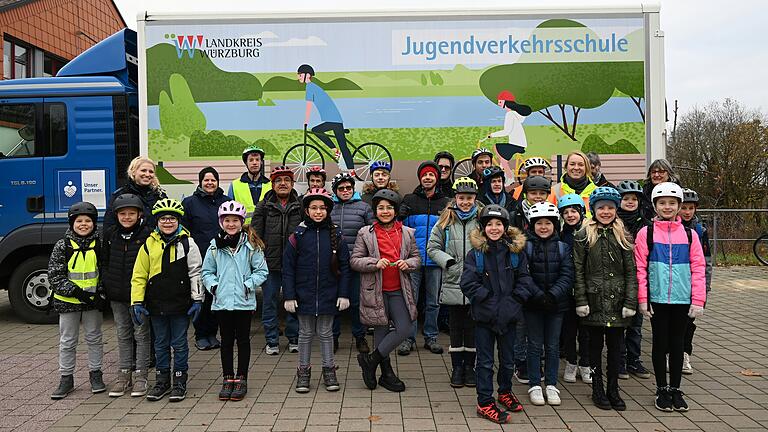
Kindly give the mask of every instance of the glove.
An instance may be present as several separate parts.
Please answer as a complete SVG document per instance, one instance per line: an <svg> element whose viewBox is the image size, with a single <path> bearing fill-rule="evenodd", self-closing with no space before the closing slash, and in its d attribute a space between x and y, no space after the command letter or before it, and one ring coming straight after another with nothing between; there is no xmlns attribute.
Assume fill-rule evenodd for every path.
<svg viewBox="0 0 768 432"><path fill-rule="evenodd" d="M131 315L135 324L139 326L143 325L144 322L141 315L148 316L149 314L148 310L140 302L131 306L130 309Z"/></svg>
<svg viewBox="0 0 768 432"><path fill-rule="evenodd" d="M651 306L647 303L640 303L638 308L640 312L645 318L650 319L653 315L653 311Z"/></svg>
<svg viewBox="0 0 768 432"><path fill-rule="evenodd" d="M456 264L456 260L452 258L446 262L446 270L450 268L451 267Z"/></svg>
<svg viewBox="0 0 768 432"><path fill-rule="evenodd" d="M585 306L577 306L576 309L576 313L578 317L584 318L588 316L590 312L589 310L589 306L587 305L583 305Z"/></svg>
<svg viewBox="0 0 768 432"><path fill-rule="evenodd" d="M75 298L81 302L90 305L94 305L94 297L93 299L94 294L85 291L78 287L76 287L72 292L71 297Z"/></svg>
<svg viewBox="0 0 768 432"><path fill-rule="evenodd" d="M350 304L350 302L348 298L340 298L337 298L336 308L337 307L339 311L343 311L349 308Z"/></svg>
<svg viewBox="0 0 768 432"><path fill-rule="evenodd" d="M623 307L622 310L622 317L624 318L628 318L632 317L636 315L636 310Z"/></svg>
<svg viewBox="0 0 768 432"><path fill-rule="evenodd" d="M548 307L548 302L546 294L542 292L530 298L529 303L529 308L539 310L546 310Z"/></svg>
<svg viewBox="0 0 768 432"><path fill-rule="evenodd" d="M693 304L689 307L688 316L691 318L696 318L702 316L704 313L704 308L700 306L694 305Z"/></svg>
<svg viewBox="0 0 768 432"><path fill-rule="evenodd" d="M192 305L187 311L187 315L191 317L193 323L197 321L199 317L202 307L202 302L198 301L194 301Z"/></svg>
<svg viewBox="0 0 768 432"><path fill-rule="evenodd" d="M297 307L297 301L295 300L286 300L284 303L284 307L287 312L292 313L296 313Z"/></svg>
<svg viewBox="0 0 768 432"><path fill-rule="evenodd" d="M102 312L106 310L108 306L108 302L104 293L102 292L97 292L95 296L94 297L93 304L96 309Z"/></svg>
<svg viewBox="0 0 768 432"><path fill-rule="evenodd" d="M214 297L216 294L216 293L218 285L215 285L210 288L211 295L212 294Z"/></svg>

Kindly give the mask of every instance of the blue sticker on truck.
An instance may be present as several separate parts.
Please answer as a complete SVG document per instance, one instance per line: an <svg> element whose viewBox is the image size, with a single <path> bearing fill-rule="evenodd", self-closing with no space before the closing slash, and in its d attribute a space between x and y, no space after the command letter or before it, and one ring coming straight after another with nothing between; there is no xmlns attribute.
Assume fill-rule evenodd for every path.
<svg viewBox="0 0 768 432"><path fill-rule="evenodd" d="M65 211L73 204L82 201L88 201L95 205L97 209L104 210L107 204L106 177L106 170L67 170L58 172L57 196L58 210Z"/></svg>

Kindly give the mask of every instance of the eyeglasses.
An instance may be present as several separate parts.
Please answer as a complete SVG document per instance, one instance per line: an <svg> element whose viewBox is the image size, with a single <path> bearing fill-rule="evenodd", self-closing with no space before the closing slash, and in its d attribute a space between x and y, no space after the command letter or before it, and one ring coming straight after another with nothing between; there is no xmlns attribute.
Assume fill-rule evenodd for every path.
<svg viewBox="0 0 768 432"><path fill-rule="evenodd" d="M162 217L158 219L159 222L168 224L171 223L175 222L178 220L174 217L170 216L165 216L167 217Z"/></svg>
<svg viewBox="0 0 768 432"><path fill-rule="evenodd" d="M311 211L326 211L328 207L324 206L310 206L309 209Z"/></svg>
<svg viewBox="0 0 768 432"><path fill-rule="evenodd" d="M439 165L440 170L443 171L450 171L452 167L449 165Z"/></svg>
<svg viewBox="0 0 768 432"><path fill-rule="evenodd" d="M377 206L376 209L378 211L392 211L396 208L393 206Z"/></svg>
<svg viewBox="0 0 768 432"><path fill-rule="evenodd" d="M656 170L652 170L651 173L653 175L659 175L666 174L667 172L667 170L661 169L654 169Z"/></svg>
<svg viewBox="0 0 768 432"><path fill-rule="evenodd" d="M353 188L352 186L338 186L337 189L338 191L342 191L342 192L346 191L350 191L354 189Z"/></svg>

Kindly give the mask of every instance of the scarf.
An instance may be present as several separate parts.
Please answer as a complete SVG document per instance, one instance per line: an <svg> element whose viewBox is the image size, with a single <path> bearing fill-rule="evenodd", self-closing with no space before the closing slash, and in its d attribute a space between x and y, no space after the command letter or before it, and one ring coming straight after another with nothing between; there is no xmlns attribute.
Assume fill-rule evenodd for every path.
<svg viewBox="0 0 768 432"><path fill-rule="evenodd" d="M584 189L588 187L590 183L590 179L586 176L585 176L579 181L572 179L567 173L563 175L563 182L567 184L571 188L575 191L576 194L580 195L584 190Z"/></svg>
<svg viewBox="0 0 768 432"><path fill-rule="evenodd" d="M181 225L179 225L176 231L170 234L164 234L159 228L159 227L154 229L159 233L160 237L165 243L167 245L173 242L179 234L181 231Z"/></svg>
<svg viewBox="0 0 768 432"><path fill-rule="evenodd" d="M477 213L477 205L473 204L472 208L467 212L464 212L457 208L456 209L455 211L457 215L461 221L466 221L474 217Z"/></svg>
<svg viewBox="0 0 768 432"><path fill-rule="evenodd" d="M240 241L241 237L240 232L234 235L230 235L223 230L220 230L216 236L215 241L217 248L222 249L228 248L236 249Z"/></svg>

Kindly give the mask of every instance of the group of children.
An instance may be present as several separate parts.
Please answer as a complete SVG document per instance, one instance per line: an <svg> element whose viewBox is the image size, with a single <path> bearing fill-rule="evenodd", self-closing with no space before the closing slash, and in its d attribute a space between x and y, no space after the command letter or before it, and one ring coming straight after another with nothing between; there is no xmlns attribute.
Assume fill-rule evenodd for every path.
<svg viewBox="0 0 768 432"><path fill-rule="evenodd" d="M695 215L698 195L669 181L654 186L651 200L657 216L651 222L642 215L644 193L638 182L624 181L616 187L596 187L587 198L569 193L550 203L550 180L540 175L528 175L516 197L506 193L504 171L494 166L483 169L482 184L466 176L453 182L452 198L429 233L426 254L442 273L439 304L448 309L453 387L476 386L478 415L502 424L523 407L512 391L512 376L526 369L530 403L560 405L558 382L560 352L567 358L562 380L575 383L577 375L592 386L592 400L598 408L625 410L617 382L629 369L640 376L639 339L643 316L651 320L653 331L653 363L657 387L656 408L667 411L688 409L680 389L682 373L689 371L695 318L702 315L706 299L705 262L706 234ZM246 207L235 201L226 201L218 209L220 231L209 245L196 245L180 222L185 210L176 199L161 199L151 210L156 226L146 227L141 198L128 194L116 197L112 206L119 223L101 235L96 225L98 212L91 203L78 203L69 208L69 231L54 247L49 266L54 308L60 315L60 385L51 396L58 400L74 390L75 351L80 324L85 329L92 392L106 391L102 376L101 312L110 301L118 337L118 378L108 394L115 397L128 393L156 401L170 393L170 401L182 401L186 395L189 319L196 320L206 289L213 297L212 307L220 326L223 381L219 400L242 400L247 392L251 322L256 306L256 291L270 274L264 256L265 244L246 222ZM290 236L281 260L285 310L299 318L298 363L295 391L310 392L312 340L318 338L322 356L322 380L327 391L339 390L334 357L334 317L359 299L359 324L374 328L374 349L360 350L357 359L367 389L406 390L388 356L411 335L417 312L417 292L410 275L423 265L414 230L400 223L401 195L387 186L368 191L373 221L360 227L353 238L334 222L332 214L340 193L354 194L354 181L347 177L334 179L333 195L322 187L312 188L301 198L303 221ZM151 390L147 382L152 343L157 376ZM602 351L607 346L607 387L603 384ZM497 398L493 397L493 368L498 351ZM516 364L521 344L525 350L525 364ZM238 351L237 371L233 366L235 343Z"/></svg>

